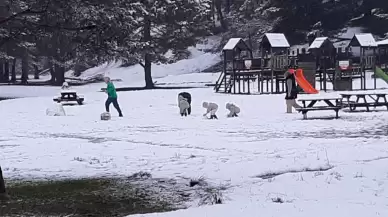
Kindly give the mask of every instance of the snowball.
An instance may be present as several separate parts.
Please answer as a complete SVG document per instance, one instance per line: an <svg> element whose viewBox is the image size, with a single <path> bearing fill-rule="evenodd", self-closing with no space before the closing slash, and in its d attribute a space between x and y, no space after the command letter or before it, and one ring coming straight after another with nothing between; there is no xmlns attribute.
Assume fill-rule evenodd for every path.
<svg viewBox="0 0 388 217"><path fill-rule="evenodd" d="M101 120L110 120L111 118L111 116L109 112L105 112L101 114Z"/></svg>

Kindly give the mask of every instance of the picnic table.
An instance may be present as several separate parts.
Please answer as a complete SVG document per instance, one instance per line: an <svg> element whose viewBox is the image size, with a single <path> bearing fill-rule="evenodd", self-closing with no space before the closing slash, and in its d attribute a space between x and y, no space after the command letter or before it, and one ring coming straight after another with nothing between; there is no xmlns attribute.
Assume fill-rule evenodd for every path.
<svg viewBox="0 0 388 217"><path fill-rule="evenodd" d="M343 107L349 107L350 111L355 111L357 107L362 107L366 108L367 113L368 112L370 111L370 107L375 107L373 108L379 107L386 106L388 111L388 105L387 96L388 94L382 93L352 93L348 94L341 94L343 100L342 101ZM356 98L356 100L354 101L350 99L352 98Z"/></svg>
<svg viewBox="0 0 388 217"><path fill-rule="evenodd" d="M342 98L337 97L339 98L325 98L305 99L301 99L298 101L302 102L302 108L297 108L297 111L302 112L303 116L303 119L307 119L307 113L310 111L315 111L332 110L336 112L336 114L335 118L339 118L338 113L342 108L341 103ZM317 105L317 102L321 102L321 101L325 103L325 105ZM309 102L308 104L306 103Z"/></svg>
<svg viewBox="0 0 388 217"><path fill-rule="evenodd" d="M75 91L62 91L61 94L61 96L53 99L53 101L60 103L63 102L76 102L80 105L82 105L84 100L84 97L77 95L77 92Z"/></svg>

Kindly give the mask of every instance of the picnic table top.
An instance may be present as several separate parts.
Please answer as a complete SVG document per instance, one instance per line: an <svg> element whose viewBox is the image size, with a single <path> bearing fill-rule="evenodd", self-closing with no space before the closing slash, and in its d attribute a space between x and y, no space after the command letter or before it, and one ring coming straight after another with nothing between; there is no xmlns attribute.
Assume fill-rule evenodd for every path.
<svg viewBox="0 0 388 217"><path fill-rule="evenodd" d="M71 94L78 93L74 90L63 90L62 89L61 94Z"/></svg>
<svg viewBox="0 0 388 217"><path fill-rule="evenodd" d="M348 93L346 94L339 94L342 96L350 96L365 95L363 96L370 95L388 95L387 93Z"/></svg>
<svg viewBox="0 0 388 217"><path fill-rule="evenodd" d="M301 99L297 100L300 101L315 101L330 100L340 100L343 98L339 97L338 97L322 98L324 97L320 98L315 98Z"/></svg>

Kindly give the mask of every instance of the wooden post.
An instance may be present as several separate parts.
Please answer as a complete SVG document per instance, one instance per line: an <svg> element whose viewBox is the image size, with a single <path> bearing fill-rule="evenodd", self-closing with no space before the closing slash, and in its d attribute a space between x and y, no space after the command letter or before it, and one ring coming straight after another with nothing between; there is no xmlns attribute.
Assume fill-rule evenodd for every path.
<svg viewBox="0 0 388 217"><path fill-rule="evenodd" d="M363 50L363 56L365 60L365 61L363 69L363 74L364 74L363 78L364 80L363 79L364 83L364 90L366 90L367 89L366 84L366 63L367 59L366 61L365 47Z"/></svg>
<svg viewBox="0 0 388 217"><path fill-rule="evenodd" d="M363 90L363 49L361 45L360 48L360 65L361 81L361 90Z"/></svg>
<svg viewBox="0 0 388 217"><path fill-rule="evenodd" d="M235 95L236 91L236 72L235 57L235 51L233 48L232 52L233 60L233 76L232 74L233 78L233 92Z"/></svg>
<svg viewBox="0 0 388 217"><path fill-rule="evenodd" d="M372 67L374 74L374 89L377 89L377 85L376 72L376 63L377 57L376 52L376 48L373 48L373 52L372 65L373 63Z"/></svg>
<svg viewBox="0 0 388 217"><path fill-rule="evenodd" d="M225 79L224 86L224 92L226 93L227 86L226 82L227 84L227 64L226 53L227 52L223 51L224 55L224 74L225 72L224 77L224 79L221 80L221 82L220 86L222 85L222 81Z"/></svg>
<svg viewBox="0 0 388 217"><path fill-rule="evenodd" d="M272 46L270 49L271 57L271 61L272 59L271 64L271 95L273 92L273 79L274 73L275 59L273 53ZM269 78L267 81L267 93L268 91Z"/></svg>
<svg viewBox="0 0 388 217"><path fill-rule="evenodd" d="M250 94L250 78L252 77L248 76L247 77L247 82L248 94Z"/></svg>
<svg viewBox="0 0 388 217"><path fill-rule="evenodd" d="M324 80L322 81L323 83L323 88L326 93L327 89L327 67L329 66L327 66L325 58L324 59L323 63L324 67L323 76L322 76Z"/></svg>

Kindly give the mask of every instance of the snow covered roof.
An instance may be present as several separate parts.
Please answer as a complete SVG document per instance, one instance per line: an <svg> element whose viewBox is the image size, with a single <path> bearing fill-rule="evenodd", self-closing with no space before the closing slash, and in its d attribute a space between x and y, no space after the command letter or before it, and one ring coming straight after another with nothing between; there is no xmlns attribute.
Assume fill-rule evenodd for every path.
<svg viewBox="0 0 388 217"><path fill-rule="evenodd" d="M370 33L362 33L358 34L355 34L351 41L349 45L351 46L368 47L377 47L377 44L372 34Z"/></svg>
<svg viewBox="0 0 388 217"><path fill-rule="evenodd" d="M269 43L271 47L276 48L289 48L290 46L284 34L280 33L266 33L264 36L263 41L267 40Z"/></svg>
<svg viewBox="0 0 388 217"><path fill-rule="evenodd" d="M309 49L317 49L321 48L321 47L324 43L327 39L328 41L328 37L317 37L310 46Z"/></svg>
<svg viewBox="0 0 388 217"><path fill-rule="evenodd" d="M386 40L378 41L377 44L379 46L387 46L388 44L388 39L384 39Z"/></svg>
<svg viewBox="0 0 388 217"><path fill-rule="evenodd" d="M240 41L241 40L243 39L240 38L231 38L225 45L223 49L224 50L233 50Z"/></svg>
<svg viewBox="0 0 388 217"><path fill-rule="evenodd" d="M237 47L239 47L244 50L249 49L248 46L247 46L242 38L231 38L226 44L223 49L224 50L233 50Z"/></svg>

